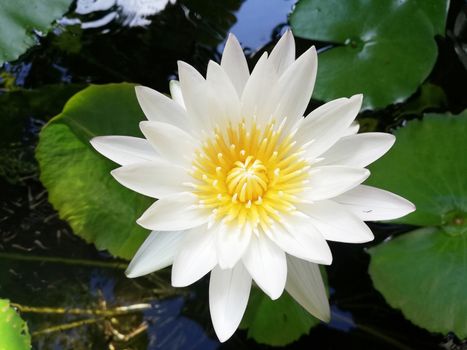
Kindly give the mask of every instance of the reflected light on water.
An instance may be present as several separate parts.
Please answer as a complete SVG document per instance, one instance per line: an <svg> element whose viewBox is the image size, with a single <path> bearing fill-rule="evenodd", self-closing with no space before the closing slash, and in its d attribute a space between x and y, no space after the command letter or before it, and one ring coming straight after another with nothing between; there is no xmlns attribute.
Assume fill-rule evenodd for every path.
<svg viewBox="0 0 467 350"><path fill-rule="evenodd" d="M77 3L75 12L82 15L89 14L95 12L104 11L107 13L102 17L92 21L82 23L82 28L84 29L101 27L115 20L119 20L125 26L131 27L146 26L152 22L147 18L158 13L165 9L168 4L175 4L176 0L78 0Z"/></svg>

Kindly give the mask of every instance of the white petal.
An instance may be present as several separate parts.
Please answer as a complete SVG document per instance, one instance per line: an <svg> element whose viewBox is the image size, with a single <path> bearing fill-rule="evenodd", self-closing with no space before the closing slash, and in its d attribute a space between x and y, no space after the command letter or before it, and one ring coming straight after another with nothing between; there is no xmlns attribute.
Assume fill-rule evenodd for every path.
<svg viewBox="0 0 467 350"><path fill-rule="evenodd" d="M274 68L267 58L267 53L264 53L257 62L244 88L241 99L242 104L241 115L246 118L247 121L252 120L254 116L260 125L264 125L271 118L272 107L269 102L269 93L277 80L277 74Z"/></svg>
<svg viewBox="0 0 467 350"><path fill-rule="evenodd" d="M174 259L172 270L172 285L175 287L185 287L197 281L213 269L217 262L215 243L216 232L212 229L208 230L207 225L203 225L187 231L184 237L180 248Z"/></svg>
<svg viewBox="0 0 467 350"><path fill-rule="evenodd" d="M209 111L206 111L213 117L214 125L227 125L229 121L230 121L236 124L240 121L240 100L230 79L220 65L213 61L210 61L208 65L206 81L209 89L205 92L210 94L209 102L208 105Z"/></svg>
<svg viewBox="0 0 467 350"><path fill-rule="evenodd" d="M310 170L310 176L305 190L299 195L304 199L308 201L316 201L331 198L341 194L362 183L370 174L369 170L362 168L355 168L344 166L324 166L322 167L317 167Z"/></svg>
<svg viewBox="0 0 467 350"><path fill-rule="evenodd" d="M295 43L293 35L291 30L287 30L275 46L272 51L269 57L269 60L272 64L276 70L279 77L295 60Z"/></svg>
<svg viewBox="0 0 467 350"><path fill-rule="evenodd" d="M321 274L318 265L313 263L301 260L291 256L287 256L287 260L288 274L286 288L287 292L306 310L314 316L319 319L326 322L330 321L330 308Z"/></svg>
<svg viewBox="0 0 467 350"><path fill-rule="evenodd" d="M140 128L143 133L150 143L158 153L162 157L171 162L174 162L183 165L191 164L193 157L194 151L197 147L197 142L188 133L177 127L168 123L149 121L144 121L140 123Z"/></svg>
<svg viewBox="0 0 467 350"><path fill-rule="evenodd" d="M361 219L366 221L385 220L390 220L405 216L415 210L415 206L407 200L397 195L387 191L364 185L360 185L351 190L344 193L333 199L343 205Z"/></svg>
<svg viewBox="0 0 467 350"><path fill-rule="evenodd" d="M209 212L198 207L196 196L190 193L185 192L165 197L160 199L147 209L137 221L138 224L145 228L153 230L168 231L186 230L203 224L207 222L209 218Z"/></svg>
<svg viewBox="0 0 467 350"><path fill-rule="evenodd" d="M330 200L325 200L314 203L305 203L297 204L297 208L310 217L314 225L324 237L327 240L350 243L361 243L370 241L374 239L373 233L364 222L341 205Z"/></svg>
<svg viewBox="0 0 467 350"><path fill-rule="evenodd" d="M240 262L232 269L221 270L218 266L213 269L211 273L209 291L209 302L211 317L215 331L220 341L224 342L231 337L239 325L246 308L248 301L251 285L251 278L248 272Z"/></svg>
<svg viewBox="0 0 467 350"><path fill-rule="evenodd" d="M171 80L169 83L170 94L171 94L172 99L184 109L185 109L185 106L181 89L179 81L175 80Z"/></svg>
<svg viewBox="0 0 467 350"><path fill-rule="evenodd" d="M207 84L202 75L193 67L185 62L179 61L178 64L178 69L180 81L180 85L182 92L184 102L186 107L187 113L193 121L193 123L196 128L195 133L205 127L206 127L206 123L212 124L209 119L211 117L206 115L206 110L208 102L206 94Z"/></svg>
<svg viewBox="0 0 467 350"><path fill-rule="evenodd" d="M246 59L242 49L238 41L234 35L229 34L222 56L221 62L221 66L229 77L237 93L239 98L242 94L243 89L249 77L249 71Z"/></svg>
<svg viewBox="0 0 467 350"><path fill-rule="evenodd" d="M165 196L186 191L187 187L182 184L192 180L186 169L162 159L155 159L151 161L123 166L112 171L112 176L122 185L144 195L155 198L161 198Z"/></svg>
<svg viewBox="0 0 467 350"><path fill-rule="evenodd" d="M301 259L322 264L331 264L332 260L332 255L329 247L326 241L320 233L314 226L310 218L302 213L297 212L284 217L282 222L276 222L272 224L270 229L266 233L277 245L287 253Z"/></svg>
<svg viewBox="0 0 467 350"><path fill-rule="evenodd" d="M218 231L217 235L216 244L218 255L218 261L219 265L222 269L231 268L238 262L245 252L249 244L252 232L249 225L243 225L245 226L223 224Z"/></svg>
<svg viewBox="0 0 467 350"><path fill-rule="evenodd" d="M311 97L316 77L317 69L317 56L315 48L312 47L304 53L290 66L286 70L280 77L273 89L269 103L277 107L272 112L273 117L280 121L287 117L286 129L302 118Z"/></svg>
<svg viewBox="0 0 467 350"><path fill-rule="evenodd" d="M299 123L297 132L294 139L300 144L305 144L309 145L305 154L309 159L313 159L319 156L327 150L341 138L347 134L350 126L357 115L360 109L362 101L362 95L354 95L350 99L342 98L329 102L313 111L304 119Z"/></svg>
<svg viewBox="0 0 467 350"><path fill-rule="evenodd" d="M354 120L351 124L350 126L344 134L344 136L347 136L357 134L360 128L358 121Z"/></svg>
<svg viewBox="0 0 467 350"><path fill-rule="evenodd" d="M111 160L121 165L126 165L151 160L157 157L157 154L147 141L147 140L141 138L125 136L101 136L99 137L94 137L90 142L93 147L100 153Z"/></svg>
<svg viewBox="0 0 467 350"><path fill-rule="evenodd" d="M284 251L281 249L265 235L259 235L253 234L251 238L250 244L242 259L248 271L257 284L270 298L274 300L280 297L285 287L287 272L287 265Z"/></svg>
<svg viewBox="0 0 467 350"><path fill-rule="evenodd" d="M321 156L323 160L319 162L319 165L345 165L355 167L365 167L379 158L391 148L395 141L395 137L392 134L371 132L343 137Z"/></svg>
<svg viewBox="0 0 467 350"><path fill-rule="evenodd" d="M135 89L138 101L142 109L148 120L164 122L171 124L188 131L190 130L190 121L187 117L184 109L178 104L168 97L150 88L142 86L136 86Z"/></svg>
<svg viewBox="0 0 467 350"><path fill-rule="evenodd" d="M128 277L133 278L142 276L166 267L172 264L174 257L180 246L185 231L153 231L140 247L130 263L125 273Z"/></svg>

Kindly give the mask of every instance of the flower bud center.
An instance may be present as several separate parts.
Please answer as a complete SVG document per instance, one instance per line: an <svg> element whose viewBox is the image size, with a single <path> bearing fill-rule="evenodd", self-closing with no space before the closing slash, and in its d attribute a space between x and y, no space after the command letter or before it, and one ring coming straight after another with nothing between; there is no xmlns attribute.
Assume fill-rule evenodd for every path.
<svg viewBox="0 0 467 350"><path fill-rule="evenodd" d="M261 160L256 159L252 156L248 156L244 161L236 161L233 168L228 173L226 179L226 183L229 193L236 196L239 201L244 202L252 201L256 200L266 192L269 180L267 174L267 169Z"/></svg>

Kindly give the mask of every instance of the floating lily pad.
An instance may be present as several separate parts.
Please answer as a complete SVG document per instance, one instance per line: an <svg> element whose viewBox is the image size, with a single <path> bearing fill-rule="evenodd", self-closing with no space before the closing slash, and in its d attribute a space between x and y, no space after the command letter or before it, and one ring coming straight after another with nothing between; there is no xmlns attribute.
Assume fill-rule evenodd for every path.
<svg viewBox="0 0 467 350"><path fill-rule="evenodd" d="M240 327L247 330L247 334L249 338L253 338L258 343L276 346L283 346L291 343L297 340L302 336L308 334L311 328L319 324L321 321L314 317L297 303L285 290L281 297L276 300L272 300L258 288L253 288L251 291L249 302ZM327 285L327 275L325 270L322 266L320 270L326 287Z"/></svg>
<svg viewBox="0 0 467 350"><path fill-rule="evenodd" d="M321 322L306 311L286 292L278 299L274 301L257 288L253 288L251 293L248 307L243 318L241 327L248 329L247 333L249 338L253 338L256 342L274 346L283 346L293 342L300 338L301 336L309 333L310 329Z"/></svg>
<svg viewBox="0 0 467 350"><path fill-rule="evenodd" d="M74 232L86 240L95 244L98 249L107 249L114 255L130 259L149 233L134 222L150 204L152 200L125 188L117 183L109 173L116 165L99 154L91 147L89 140L95 136L104 135L129 135L143 137L138 128L139 122L145 118L137 102L133 84L111 84L99 86L91 86L74 95L66 104L62 113L51 120L41 131L36 153L41 172L40 179L49 192L49 200L58 211L61 218L68 221Z"/></svg>
<svg viewBox="0 0 467 350"><path fill-rule="evenodd" d="M406 126L395 132L397 141L391 150L381 159L370 166L371 175L367 183L396 193L412 201L416 206L416 211L402 218L396 220L396 222L423 226L448 225L457 216L467 212L467 166L465 150L467 149L467 110L462 113L457 116L438 114L428 114L422 121L416 120L408 122Z"/></svg>
<svg viewBox="0 0 467 350"><path fill-rule="evenodd" d="M371 168L372 174L370 183L402 195L415 203L418 211L396 221L416 225L431 226L408 233L370 249L371 260L369 270L373 283L392 307L401 309L402 313L412 322L433 332L453 332L461 338L467 337L467 300L466 296L467 280L467 165L464 152L467 148L467 110L458 116L432 114L427 116L421 121L410 121L406 127L396 131L397 142L391 151Z"/></svg>
<svg viewBox="0 0 467 350"><path fill-rule="evenodd" d="M14 309L10 307L9 301L4 299L0 299L0 350L27 350L31 349L31 339L26 322L18 315Z"/></svg>
<svg viewBox="0 0 467 350"><path fill-rule="evenodd" d="M68 9L72 1L70 0L17 0L13 1L1 1L0 6L0 44L0 66L6 61L14 60L29 48L36 43L33 31L35 30L45 34L49 30L53 21L61 17Z"/></svg>
<svg viewBox="0 0 467 350"><path fill-rule="evenodd" d="M467 338L467 300L466 296L467 280L467 232L460 236L452 236L447 234L440 228L427 227L401 236L370 249L371 261L369 271L375 287L382 293L388 303L393 307L401 310L406 318L418 325L431 331L445 333L453 331L459 338Z"/></svg>
<svg viewBox="0 0 467 350"><path fill-rule="evenodd" d="M364 108L369 109L381 108L393 103L401 102L415 92L417 88L426 78L433 68L437 55L437 47L434 36L438 34L443 35L447 14L448 0L425 1L415 0L398 1L392 0L380 0L376 1L356 0L341 1L299 0L290 18L292 29L296 36L330 43L334 45L320 54L318 75L313 96L318 99L329 100L358 93L364 93Z"/></svg>

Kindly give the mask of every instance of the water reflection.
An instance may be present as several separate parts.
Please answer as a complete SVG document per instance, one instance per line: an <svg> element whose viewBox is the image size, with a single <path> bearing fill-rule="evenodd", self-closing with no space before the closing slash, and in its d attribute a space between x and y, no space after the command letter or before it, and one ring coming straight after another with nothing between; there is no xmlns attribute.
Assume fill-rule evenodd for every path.
<svg viewBox="0 0 467 350"><path fill-rule="evenodd" d="M102 27L117 19L123 26L132 27L147 26L152 22L148 17L152 16L164 10L168 4L175 4L176 0L78 0L76 6L75 13L82 15L104 12L102 17L94 20L82 22L80 26L84 29Z"/></svg>

